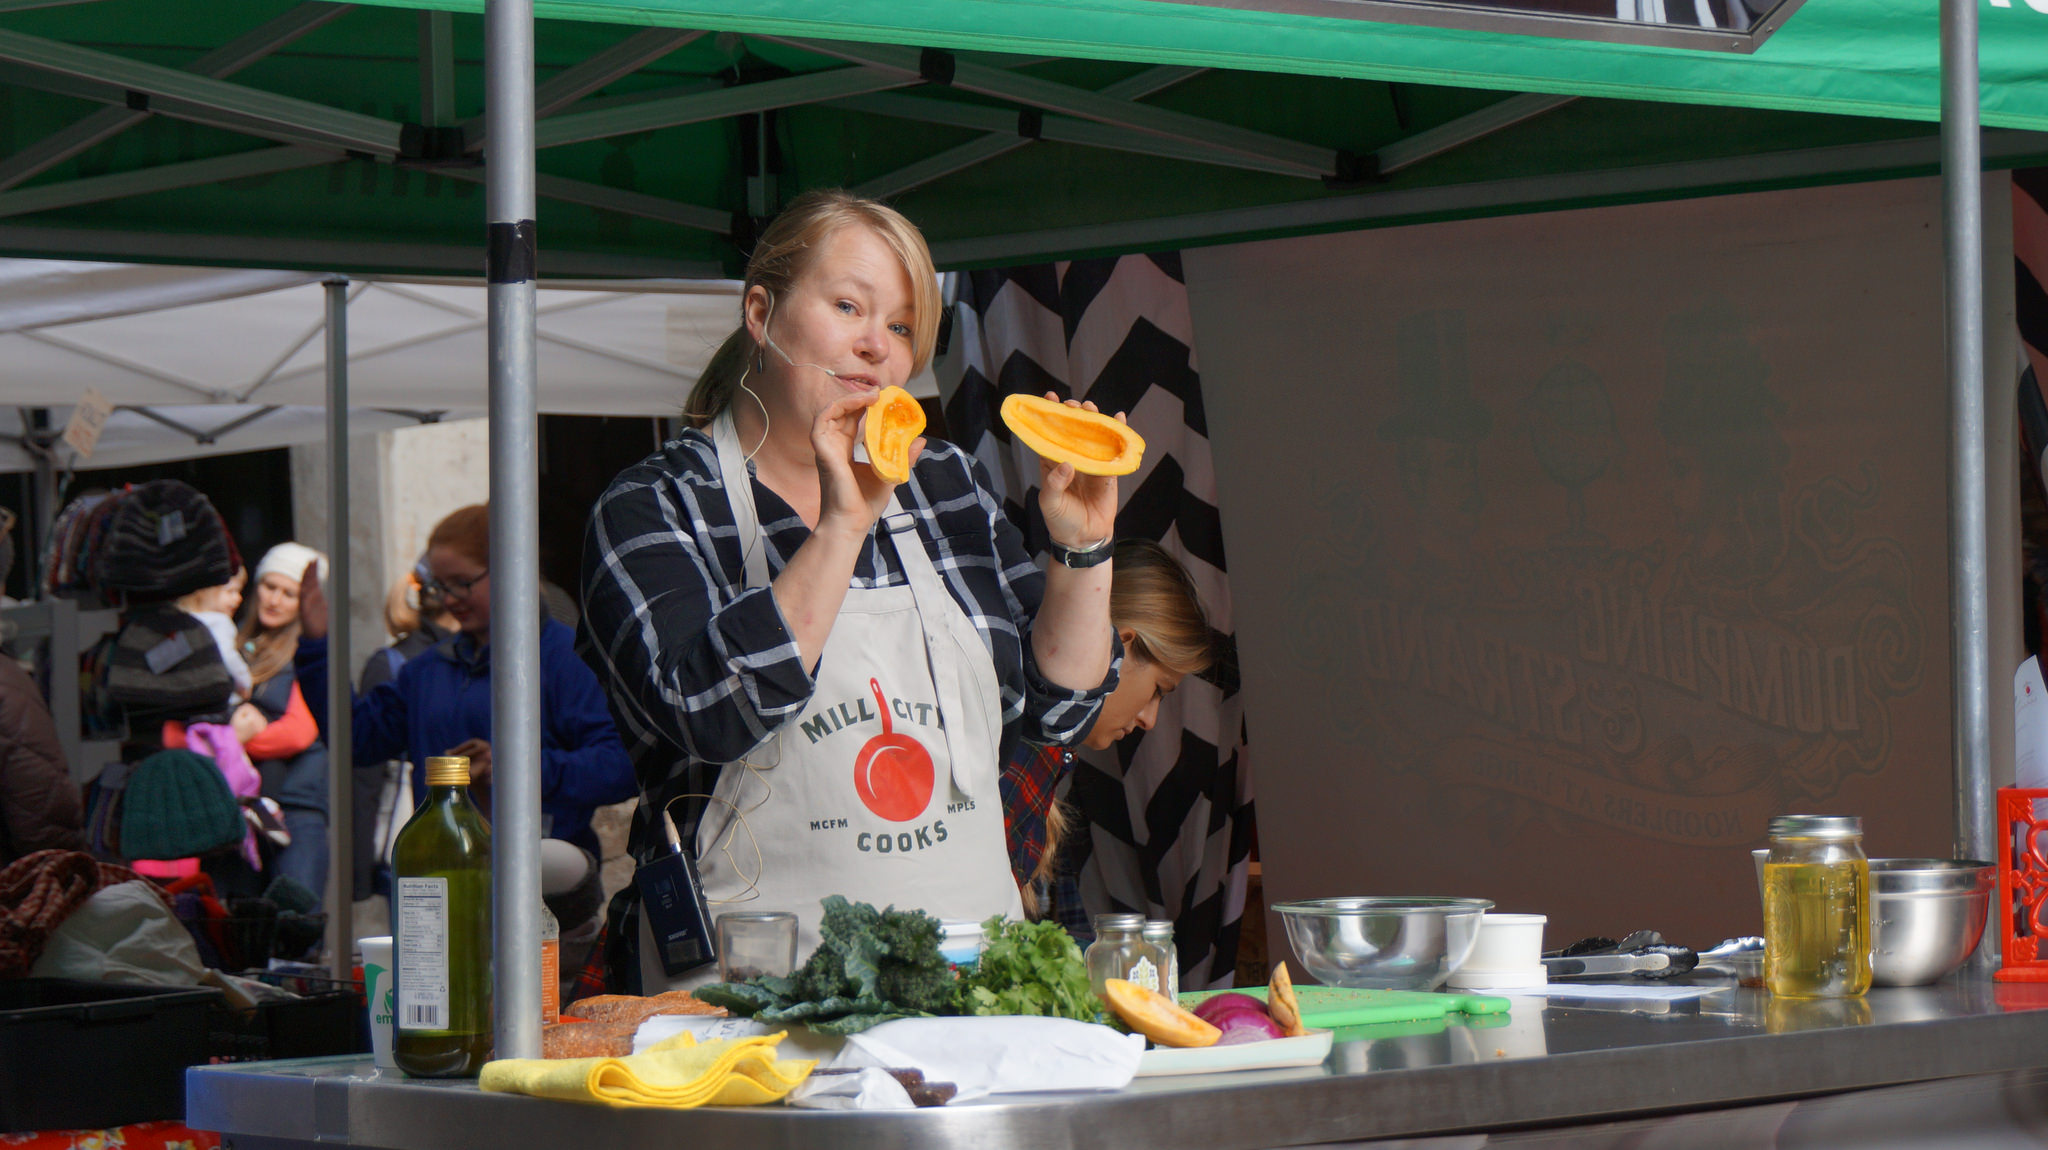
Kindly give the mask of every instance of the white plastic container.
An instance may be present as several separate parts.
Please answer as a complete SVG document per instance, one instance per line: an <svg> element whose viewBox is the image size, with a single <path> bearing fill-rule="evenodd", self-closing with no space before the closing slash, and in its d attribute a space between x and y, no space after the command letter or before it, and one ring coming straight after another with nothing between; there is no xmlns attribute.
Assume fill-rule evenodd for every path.
<svg viewBox="0 0 2048 1150"><path fill-rule="evenodd" d="M940 947L941 953L948 963L957 968L970 969L976 966L986 943L981 923L973 920L942 920L941 927L942 937Z"/></svg>
<svg viewBox="0 0 2048 1150"><path fill-rule="evenodd" d="M1548 917L1541 914L1502 913L1489 911L1483 917L1470 957L1447 980L1448 987L1464 990L1488 990L1547 985L1547 972L1541 960L1544 928Z"/></svg>
<svg viewBox="0 0 2048 1150"><path fill-rule="evenodd" d="M369 1010L374 1066L396 1070L392 1041L394 1013L392 966L393 940L391 936L377 936L357 940L363 959L364 976Z"/></svg>

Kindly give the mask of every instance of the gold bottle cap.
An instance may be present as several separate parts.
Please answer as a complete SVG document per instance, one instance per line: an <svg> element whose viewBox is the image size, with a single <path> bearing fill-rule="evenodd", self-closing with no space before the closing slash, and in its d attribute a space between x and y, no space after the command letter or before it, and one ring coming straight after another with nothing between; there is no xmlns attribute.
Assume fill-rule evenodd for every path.
<svg viewBox="0 0 2048 1150"><path fill-rule="evenodd" d="M431 786L467 786L470 782L470 762L466 756L436 756L426 759L426 785Z"/></svg>

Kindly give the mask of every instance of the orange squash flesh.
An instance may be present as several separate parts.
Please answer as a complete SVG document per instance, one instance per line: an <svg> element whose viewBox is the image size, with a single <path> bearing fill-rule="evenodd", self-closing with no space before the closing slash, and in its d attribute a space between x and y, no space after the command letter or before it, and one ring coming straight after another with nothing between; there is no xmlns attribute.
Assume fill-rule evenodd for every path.
<svg viewBox="0 0 2048 1150"><path fill-rule="evenodd" d="M1017 394L1006 397L999 412L1005 424L1036 453L1049 461L1070 463L1081 473L1100 476L1117 476L1133 473L1143 461L1144 441L1134 430L1110 416L1030 395Z"/></svg>
<svg viewBox="0 0 2048 1150"><path fill-rule="evenodd" d="M1187 1048L1212 1046L1221 1038L1220 1029L1186 1010L1162 994L1121 979L1107 979L1102 996L1107 1005L1132 1029L1144 1035L1159 1046Z"/></svg>
<svg viewBox="0 0 2048 1150"><path fill-rule="evenodd" d="M905 482L909 476L911 445L927 426L923 407L904 388L891 386L883 389L867 410L864 431L864 442L870 465L880 477L895 483Z"/></svg>
<svg viewBox="0 0 2048 1150"><path fill-rule="evenodd" d="M1284 961L1275 964L1269 985L1267 1001L1269 1014L1276 1024L1280 1025L1285 1036L1292 1037L1306 1036L1309 1032L1301 1020L1298 1000L1293 989L1290 976Z"/></svg>

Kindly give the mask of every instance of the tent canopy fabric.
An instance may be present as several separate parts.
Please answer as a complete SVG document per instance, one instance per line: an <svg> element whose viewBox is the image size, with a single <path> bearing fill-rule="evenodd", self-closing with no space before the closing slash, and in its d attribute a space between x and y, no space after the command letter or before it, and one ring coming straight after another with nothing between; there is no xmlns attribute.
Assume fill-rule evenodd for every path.
<svg viewBox="0 0 2048 1150"><path fill-rule="evenodd" d="M943 266L968 267L1327 228L1934 170L1938 97L1935 5L1898 0L1813 0L1752 55L1515 36L1133 0L539 0L540 273L552 277L732 276L762 222L804 189L840 185L893 201L926 231ZM449 12L280 0L99 0L0 12L0 253L51 257L474 276L482 267L481 0L439 0ZM2044 0L1985 1L1985 121L2008 134L1986 145L1994 163L2017 164L2048 155L2048 30Z"/></svg>
<svg viewBox="0 0 2048 1150"><path fill-rule="evenodd" d="M54 461L59 469L127 467L284 447L320 441L326 435L325 408L314 407L223 404L154 406L144 409L119 408L108 417L91 458L82 459L60 442ZM26 412L24 408L0 408L0 473L22 473L36 471L37 459L23 444ZM351 413L350 427L353 434L366 434L417 425L412 415L371 409ZM71 418L71 406L49 408L50 426L61 430Z"/></svg>
<svg viewBox="0 0 2048 1150"><path fill-rule="evenodd" d="M0 259L0 359L9 365L6 396L12 408L0 409L0 471L32 470L34 457L19 445L24 408L50 408L52 426L62 428L74 403L90 387L116 406L89 465L143 463L315 441L325 434L325 277L301 272ZM544 413L662 417L677 416L692 384L738 318L738 285L734 280L553 284L538 293L539 408ZM471 282L379 279L349 285L351 432L364 433L426 421L479 416L486 408L485 288ZM914 395L938 395L930 369L910 382Z"/></svg>
<svg viewBox="0 0 2048 1150"><path fill-rule="evenodd" d="M13 274L25 261L0 261L0 358L9 364L8 399L23 407L69 405L89 388L122 405L323 405L325 392L325 301L319 277L290 273L150 266L70 265L76 273ZM738 319L737 283L721 280L623 284L587 289L550 286L539 293L540 410L559 413L673 416L714 348ZM349 285L350 406L431 415L485 409L485 291L481 284L379 280Z"/></svg>
<svg viewBox="0 0 2048 1150"><path fill-rule="evenodd" d="M1414 26L1155 0L875 0L854 4L799 0L536 0L537 16L816 38L1466 87L1937 121L1940 101L1938 5L1920 0L1815 0L1802 6L1753 56ZM1989 0L1980 8L1985 125L2048 131L2048 3ZM483 0L414 0L404 5L480 14Z"/></svg>

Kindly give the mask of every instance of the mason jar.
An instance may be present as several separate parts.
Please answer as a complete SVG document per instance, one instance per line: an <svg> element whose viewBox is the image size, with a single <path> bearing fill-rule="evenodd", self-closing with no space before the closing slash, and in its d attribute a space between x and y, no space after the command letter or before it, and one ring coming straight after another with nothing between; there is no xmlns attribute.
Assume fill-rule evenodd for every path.
<svg viewBox="0 0 2048 1150"><path fill-rule="evenodd" d="M1177 949L1174 939L1174 924L1167 920L1147 920L1142 927L1142 937L1160 949L1166 957L1161 993L1177 1000L1180 990Z"/></svg>
<svg viewBox="0 0 2048 1150"><path fill-rule="evenodd" d="M1769 825L1772 846L1765 862L1764 889L1765 939L1764 982L1774 995L1787 998L1846 998L1864 995L1872 980L1872 943L1869 866L1861 844L1861 819L1849 816L1788 815L1774 818Z"/></svg>
<svg viewBox="0 0 2048 1150"><path fill-rule="evenodd" d="M1085 959L1091 986L1098 997L1103 997L1106 980L1120 979L1164 994L1164 980L1167 969L1167 956L1158 946L1143 937L1145 919L1142 914L1097 914L1094 919L1096 939L1086 950Z"/></svg>

